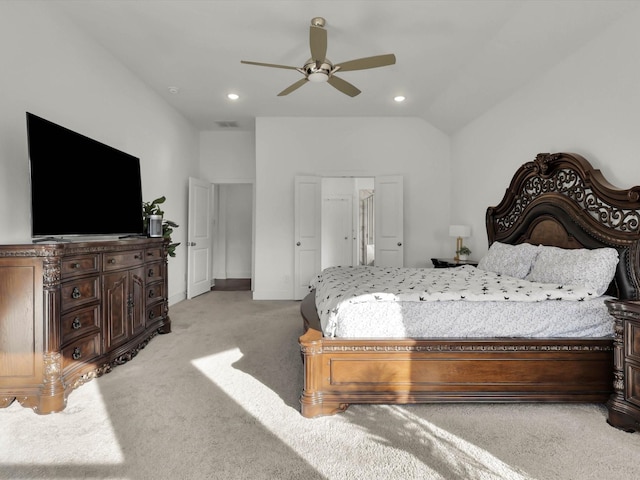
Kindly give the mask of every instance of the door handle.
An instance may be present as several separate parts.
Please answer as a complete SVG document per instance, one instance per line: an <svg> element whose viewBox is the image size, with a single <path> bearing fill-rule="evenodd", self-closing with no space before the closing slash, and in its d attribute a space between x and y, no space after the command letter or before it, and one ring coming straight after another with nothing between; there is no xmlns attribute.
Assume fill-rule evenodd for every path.
<svg viewBox="0 0 640 480"><path fill-rule="evenodd" d="M401 247L399 246L402 246L402 242L398 242L397 245L397 246Z"/></svg>
<svg viewBox="0 0 640 480"><path fill-rule="evenodd" d="M296 244L296 246L301 246L301 242L298 241Z"/></svg>
<svg viewBox="0 0 640 480"><path fill-rule="evenodd" d="M196 242L187 242L187 246L195 246L197 245Z"/></svg>

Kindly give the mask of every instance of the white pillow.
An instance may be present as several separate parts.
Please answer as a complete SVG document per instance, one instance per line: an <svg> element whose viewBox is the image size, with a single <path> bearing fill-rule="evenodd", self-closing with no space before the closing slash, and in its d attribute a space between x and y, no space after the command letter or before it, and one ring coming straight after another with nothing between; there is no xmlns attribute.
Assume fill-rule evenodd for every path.
<svg viewBox="0 0 640 480"><path fill-rule="evenodd" d="M494 242L490 247L487 253L479 262L477 268L487 271L518 278L523 279L528 275L533 265L538 253L538 247L528 243L524 243L516 245L511 245L498 242Z"/></svg>
<svg viewBox="0 0 640 480"><path fill-rule="evenodd" d="M531 271L526 280L545 283L552 283L566 285L578 285L595 290L597 295L603 295L606 291L614 276L618 262L618 251L612 248L584 249L565 249L547 246L539 246L540 251Z"/></svg>

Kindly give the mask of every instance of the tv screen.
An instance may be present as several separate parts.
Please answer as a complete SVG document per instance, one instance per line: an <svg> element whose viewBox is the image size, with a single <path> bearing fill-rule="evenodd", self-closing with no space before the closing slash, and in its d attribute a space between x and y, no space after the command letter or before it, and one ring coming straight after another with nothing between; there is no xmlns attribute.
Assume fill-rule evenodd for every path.
<svg viewBox="0 0 640 480"><path fill-rule="evenodd" d="M142 201L140 163L138 158L27 112L27 131L31 178L31 211L32 237L98 236L109 235L115 236L142 235L144 231L142 216Z"/></svg>

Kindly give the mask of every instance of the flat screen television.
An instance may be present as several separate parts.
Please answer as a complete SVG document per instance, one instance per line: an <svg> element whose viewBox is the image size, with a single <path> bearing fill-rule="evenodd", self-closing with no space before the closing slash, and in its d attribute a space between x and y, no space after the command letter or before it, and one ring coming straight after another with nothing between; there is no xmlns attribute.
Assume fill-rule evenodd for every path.
<svg viewBox="0 0 640 480"><path fill-rule="evenodd" d="M138 158L27 112L27 131L31 184L31 217L32 235L34 239L76 236L113 236L144 235L140 163Z"/></svg>

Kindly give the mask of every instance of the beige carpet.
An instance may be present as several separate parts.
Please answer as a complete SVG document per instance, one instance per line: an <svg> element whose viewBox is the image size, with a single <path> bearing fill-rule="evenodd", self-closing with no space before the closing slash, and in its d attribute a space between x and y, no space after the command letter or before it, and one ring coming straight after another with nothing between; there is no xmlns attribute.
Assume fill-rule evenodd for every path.
<svg viewBox="0 0 640 480"><path fill-rule="evenodd" d="M302 384L300 356L296 341L302 330L297 301L252 301L250 292L212 292L171 307L173 333L156 337L133 361L71 393L66 411L41 417L16 404L0 411L0 479L59 479L82 478L131 479L431 479L640 479L640 433L623 433L606 424L606 409L600 405L473 405L351 406L344 414L309 420L299 415L298 398Z"/></svg>

